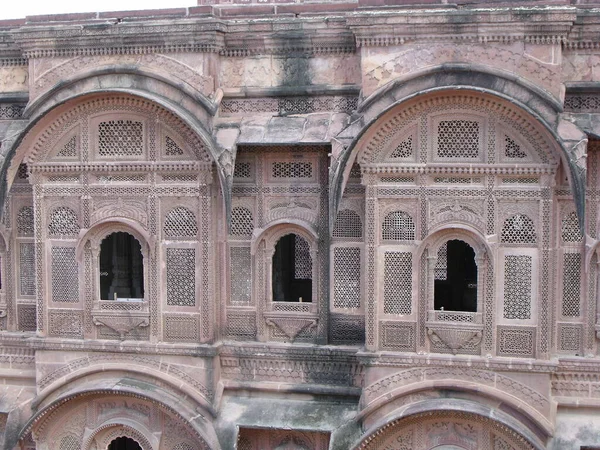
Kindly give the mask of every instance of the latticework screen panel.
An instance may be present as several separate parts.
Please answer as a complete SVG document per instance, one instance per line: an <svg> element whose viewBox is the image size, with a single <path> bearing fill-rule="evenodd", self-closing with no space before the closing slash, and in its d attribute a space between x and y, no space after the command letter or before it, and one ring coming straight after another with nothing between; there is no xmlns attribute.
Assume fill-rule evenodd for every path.
<svg viewBox="0 0 600 450"><path fill-rule="evenodd" d="M66 303L75 303L79 301L79 284L78 267L75 255L75 247L52 247L51 252L52 293L52 301Z"/></svg>
<svg viewBox="0 0 600 450"><path fill-rule="evenodd" d="M305 239L298 235L295 235L295 279L312 279L312 258L310 254L310 250L308 242Z"/></svg>
<svg viewBox="0 0 600 450"><path fill-rule="evenodd" d="M33 236L34 230L34 211L33 206L25 206L20 208L17 214L16 221L17 234L20 236Z"/></svg>
<svg viewBox="0 0 600 450"><path fill-rule="evenodd" d="M187 342L195 342L199 340L199 325L198 318L194 316L164 315L164 329L165 339L169 341L180 342L178 341Z"/></svg>
<svg viewBox="0 0 600 450"><path fill-rule="evenodd" d="M338 345L346 344L349 345L361 344L365 342L365 316L360 315L332 314L330 315L329 330L329 340L331 344Z"/></svg>
<svg viewBox="0 0 600 450"><path fill-rule="evenodd" d="M434 280L447 280L448 264L448 258L447 241L439 248L437 255L437 259L436 264L434 270Z"/></svg>
<svg viewBox="0 0 600 450"><path fill-rule="evenodd" d="M504 223L501 234L501 243L517 244L536 243L537 239L534 223L530 218L522 214L517 214L507 219Z"/></svg>
<svg viewBox="0 0 600 450"><path fill-rule="evenodd" d="M257 332L256 321L256 312L229 312L227 315L227 335L229 338L241 340L255 340Z"/></svg>
<svg viewBox="0 0 600 450"><path fill-rule="evenodd" d="M305 179L313 177L313 164L310 162L287 162L273 162L272 167L272 177L275 179L287 178L288 179Z"/></svg>
<svg viewBox="0 0 600 450"><path fill-rule="evenodd" d="M583 327L579 324L558 324L558 350L564 352L581 355L583 344Z"/></svg>
<svg viewBox="0 0 600 450"><path fill-rule="evenodd" d="M334 250L334 277L333 284L334 290L333 294L334 300L333 304L334 308L351 309L355 309L360 308L361 290L361 256L360 248L350 247L336 247Z"/></svg>
<svg viewBox="0 0 600 450"><path fill-rule="evenodd" d="M509 158L513 158L520 159L526 158L527 154L522 150L520 145L508 136L505 135L504 144L504 149L505 157Z"/></svg>
<svg viewBox="0 0 600 450"><path fill-rule="evenodd" d="M81 440L75 436L71 435L66 435L68 436L65 436L61 439L60 444L59 450L80 450L81 448L80 442Z"/></svg>
<svg viewBox="0 0 600 450"><path fill-rule="evenodd" d="M77 156L77 145L76 136L72 136L63 146L57 153L56 156L59 157L73 157Z"/></svg>
<svg viewBox="0 0 600 450"><path fill-rule="evenodd" d="M504 263L504 319L531 319L532 272L532 257L525 255L506 255Z"/></svg>
<svg viewBox="0 0 600 450"><path fill-rule="evenodd" d="M18 331L36 331L37 327L36 312L36 306L31 304L23 304L17 306L18 324Z"/></svg>
<svg viewBox="0 0 600 450"><path fill-rule="evenodd" d="M568 243L575 243L580 242L583 238L579 225L577 216L575 212L572 212L563 217L561 225L561 235L563 242Z"/></svg>
<svg viewBox="0 0 600 450"><path fill-rule="evenodd" d="M334 225L333 237L342 238L362 238L362 221L360 215L354 211L349 209L343 209L338 212Z"/></svg>
<svg viewBox="0 0 600 450"><path fill-rule="evenodd" d="M384 259L384 314L392 314L407 315L412 313L412 253L408 252L385 252Z"/></svg>
<svg viewBox="0 0 600 450"><path fill-rule="evenodd" d="M76 235L79 231L78 219L76 213L71 209L67 207L57 207L52 213L48 225L48 232L50 236L69 236Z"/></svg>
<svg viewBox="0 0 600 450"><path fill-rule="evenodd" d="M382 350L403 351L415 351L416 335L416 323L386 322L382 322L380 325L380 346Z"/></svg>
<svg viewBox="0 0 600 450"><path fill-rule="evenodd" d="M399 211L388 213L382 222L382 240L415 240L415 225L413 220L407 212Z"/></svg>
<svg viewBox="0 0 600 450"><path fill-rule="evenodd" d="M174 140L168 136L165 136L165 154L168 156L180 156L184 155L184 152Z"/></svg>
<svg viewBox="0 0 600 450"><path fill-rule="evenodd" d="M128 120L112 120L98 123L98 151L100 156L142 156L144 145L143 134L143 123L138 121Z"/></svg>
<svg viewBox="0 0 600 450"><path fill-rule="evenodd" d="M233 207L231 213L231 235L236 236L249 238L252 234L254 229L254 223L253 216L251 210L245 207Z"/></svg>
<svg viewBox="0 0 600 450"><path fill-rule="evenodd" d="M252 165L250 162L236 161L234 171L233 177L237 179L252 179Z"/></svg>
<svg viewBox="0 0 600 450"><path fill-rule="evenodd" d="M497 352L499 356L533 357L535 356L535 329L522 327L517 328L505 327L498 327L498 345Z"/></svg>
<svg viewBox="0 0 600 450"><path fill-rule="evenodd" d="M195 214L187 208L183 207L175 207L165 216L164 231L165 236L169 238L195 238L197 234L198 230L197 222Z"/></svg>
<svg viewBox="0 0 600 450"><path fill-rule="evenodd" d="M25 296L34 296L36 291L35 276L35 247L34 243L19 243L19 277L20 295Z"/></svg>
<svg viewBox="0 0 600 450"><path fill-rule="evenodd" d="M409 136L408 138L401 142L399 144L390 155L390 159L401 159L408 158L413 156L413 137Z"/></svg>
<svg viewBox="0 0 600 450"><path fill-rule="evenodd" d="M230 274L231 304L249 304L251 300L252 278L251 273L251 251L250 247L230 247Z"/></svg>
<svg viewBox="0 0 600 450"><path fill-rule="evenodd" d="M184 306L191 307L196 305L196 260L195 249L185 248L167 248L166 268L167 274L167 305L172 306Z"/></svg>
<svg viewBox="0 0 600 450"><path fill-rule="evenodd" d="M565 253L563 256L563 269L562 298L562 315L566 317L579 317L581 313L580 307L581 301L581 253Z"/></svg>
<svg viewBox="0 0 600 450"><path fill-rule="evenodd" d="M438 125L438 141L437 156L441 158L450 158L471 159L479 157L479 136L480 130L479 123L475 121L463 120L451 120L447 121L440 121Z"/></svg>

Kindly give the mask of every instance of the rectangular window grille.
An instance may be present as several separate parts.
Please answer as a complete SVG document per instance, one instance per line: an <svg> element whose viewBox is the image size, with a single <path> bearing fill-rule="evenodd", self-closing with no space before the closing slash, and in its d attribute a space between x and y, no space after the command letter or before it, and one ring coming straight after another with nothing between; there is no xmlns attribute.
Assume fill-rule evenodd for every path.
<svg viewBox="0 0 600 450"><path fill-rule="evenodd" d="M252 173L251 172L251 163L249 162L242 162L238 161L235 165L234 172L234 178L241 179L246 179L251 178Z"/></svg>
<svg viewBox="0 0 600 450"><path fill-rule="evenodd" d="M98 150L100 156L141 156L143 153L143 123L138 121L126 120L112 120L98 123Z"/></svg>
<svg viewBox="0 0 600 450"><path fill-rule="evenodd" d="M51 250L52 289L52 299L54 302L75 303L79 301L79 280L77 263L75 257L75 247L53 247Z"/></svg>
<svg viewBox="0 0 600 450"><path fill-rule="evenodd" d="M195 249L181 248L167 248L167 262L166 266L167 274L167 305L172 306L183 306L192 307L196 305L195 297L196 283L196 272Z"/></svg>
<svg viewBox="0 0 600 450"><path fill-rule="evenodd" d="M412 253L408 252L385 252L384 265L384 314L396 314L407 315L412 313Z"/></svg>
<svg viewBox="0 0 600 450"><path fill-rule="evenodd" d="M563 316L568 317L576 317L580 316L580 307L581 291L580 287L581 271L581 253L567 253L563 255L563 283L562 290L563 294L562 309Z"/></svg>
<svg viewBox="0 0 600 450"><path fill-rule="evenodd" d="M301 237L295 234L295 245L294 249L295 253L295 279L303 279L312 280L312 260L309 247L308 242Z"/></svg>
<svg viewBox="0 0 600 450"><path fill-rule="evenodd" d="M438 251L436 264L434 270L434 280L447 280L447 263L448 265L447 256L447 242L445 242L439 249Z"/></svg>
<svg viewBox="0 0 600 450"><path fill-rule="evenodd" d="M437 156L441 158L466 158L471 159L479 157L479 135L480 131L478 122L465 120L451 120L449 121L440 121L438 125L438 143Z"/></svg>
<svg viewBox="0 0 600 450"><path fill-rule="evenodd" d="M274 162L272 165L272 178L297 178L304 179L313 177L313 166L311 162Z"/></svg>
<svg viewBox="0 0 600 450"><path fill-rule="evenodd" d="M360 248L348 247L336 247L334 251L334 308L355 309L360 307L361 290L360 273L361 262L360 261Z"/></svg>
<svg viewBox="0 0 600 450"><path fill-rule="evenodd" d="M251 301L251 256L250 247L232 247L230 250L230 263L231 277L230 275L231 302L235 304L243 303L248 305Z"/></svg>
<svg viewBox="0 0 600 450"><path fill-rule="evenodd" d="M35 248L33 243L21 243L19 247L20 289L20 294L23 296L35 296Z"/></svg>
<svg viewBox="0 0 600 450"><path fill-rule="evenodd" d="M504 267L504 318L509 319L531 319L532 272L532 257L523 255L506 255Z"/></svg>

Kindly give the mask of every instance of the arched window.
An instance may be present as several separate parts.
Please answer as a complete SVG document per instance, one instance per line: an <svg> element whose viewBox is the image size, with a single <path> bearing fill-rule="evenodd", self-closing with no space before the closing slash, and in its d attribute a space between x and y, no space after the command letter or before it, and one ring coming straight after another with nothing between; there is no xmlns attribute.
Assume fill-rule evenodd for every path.
<svg viewBox="0 0 600 450"><path fill-rule="evenodd" d="M100 248L100 290L101 300L132 299L142 300L144 296L143 261L140 243L130 234L123 232L117 232L109 235L103 239Z"/></svg>
<svg viewBox="0 0 600 450"><path fill-rule="evenodd" d="M312 302L312 259L308 242L302 237L296 234L288 234L279 239L275 247L272 264L272 280L273 300L278 301L301 302Z"/></svg>
<svg viewBox="0 0 600 450"><path fill-rule="evenodd" d="M126 437L120 437L113 440L109 445L108 450L142 450L141 446L134 440L130 438Z"/></svg>
<svg viewBox="0 0 600 450"><path fill-rule="evenodd" d="M194 213L185 207L175 207L165 216L164 230L165 236L169 238L195 237L197 235L198 229Z"/></svg>
<svg viewBox="0 0 600 450"><path fill-rule="evenodd" d="M521 214L516 214L505 220L502 230L501 237L501 242L504 243L514 244L535 243L537 239L533 221L528 216Z"/></svg>
<svg viewBox="0 0 600 450"><path fill-rule="evenodd" d="M386 215L382 225L382 240L415 240L415 225L413 220L407 212L399 211L395 211Z"/></svg>
<svg viewBox="0 0 600 450"><path fill-rule="evenodd" d="M434 273L434 310L477 312L477 266L475 260L475 252L471 246L460 240L449 240L439 248Z"/></svg>
<svg viewBox="0 0 600 450"><path fill-rule="evenodd" d="M334 225L333 232L333 237L346 238L362 238L362 223L361 218L358 213L350 209L343 209L338 212Z"/></svg>

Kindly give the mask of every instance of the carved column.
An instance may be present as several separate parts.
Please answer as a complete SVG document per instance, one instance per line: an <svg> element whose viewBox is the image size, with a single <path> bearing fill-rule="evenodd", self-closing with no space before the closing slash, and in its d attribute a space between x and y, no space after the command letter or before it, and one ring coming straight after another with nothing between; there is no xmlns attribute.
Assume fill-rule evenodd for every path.
<svg viewBox="0 0 600 450"><path fill-rule="evenodd" d="M366 275L366 320L365 328L366 346L367 350L376 350L378 346L378 327L377 300L377 250L376 245L377 239L376 234L379 225L376 214L377 188L374 184L374 180L372 175L365 175L362 180L367 179L366 194L366 213L365 217L366 227L365 235L366 251L366 260L367 266L365 271Z"/></svg>

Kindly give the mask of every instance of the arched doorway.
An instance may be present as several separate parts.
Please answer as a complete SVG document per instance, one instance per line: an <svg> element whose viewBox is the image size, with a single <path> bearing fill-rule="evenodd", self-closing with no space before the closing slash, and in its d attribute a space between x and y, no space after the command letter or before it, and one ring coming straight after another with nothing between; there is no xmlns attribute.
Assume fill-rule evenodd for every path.
<svg viewBox="0 0 600 450"><path fill-rule="evenodd" d="M107 450L143 450L139 444L134 440L128 437L120 437L113 440L109 445Z"/></svg>

